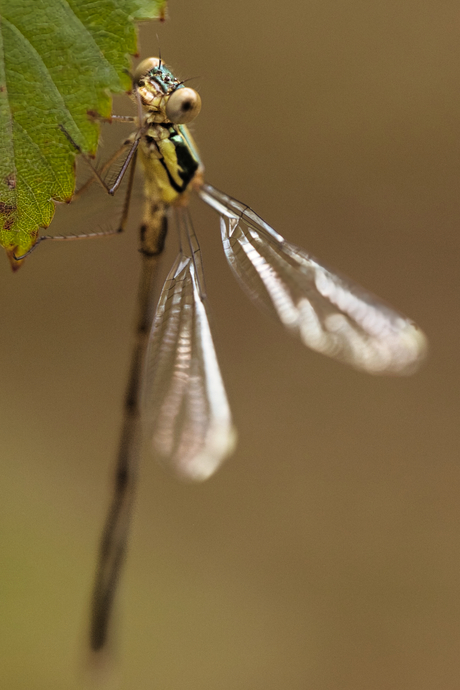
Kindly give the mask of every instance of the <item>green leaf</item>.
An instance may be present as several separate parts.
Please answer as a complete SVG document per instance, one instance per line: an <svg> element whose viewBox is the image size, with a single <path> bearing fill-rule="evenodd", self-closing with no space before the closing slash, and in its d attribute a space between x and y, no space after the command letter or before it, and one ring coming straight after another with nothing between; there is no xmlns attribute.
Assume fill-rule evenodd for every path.
<svg viewBox="0 0 460 690"><path fill-rule="evenodd" d="M136 54L137 42L135 19L164 18L166 0L0 0L0 245L6 248L15 269L21 263L14 260L13 255L21 256L34 245L40 228L47 228L54 216L54 202L69 202L75 187L75 149L58 127L62 125L84 152L94 156L99 138L99 125L91 113L107 119L111 113L111 94L130 90L131 83L128 73L130 63L129 54Z"/></svg>

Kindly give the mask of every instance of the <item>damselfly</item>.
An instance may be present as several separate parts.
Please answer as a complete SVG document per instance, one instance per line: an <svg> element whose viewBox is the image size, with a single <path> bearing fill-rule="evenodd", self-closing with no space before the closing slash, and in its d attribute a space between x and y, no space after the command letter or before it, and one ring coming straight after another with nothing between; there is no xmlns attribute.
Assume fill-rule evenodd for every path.
<svg viewBox="0 0 460 690"><path fill-rule="evenodd" d="M203 181L203 168L197 149L186 125L200 112L201 102L197 92L181 83L158 58L150 58L139 64L133 79L133 94L138 106L138 118L115 118L137 123L137 129L118 152L128 154L113 185L109 187L95 170L94 174L112 195L129 169L129 178L120 229L126 224L136 160L139 155L145 177L145 210L139 238L143 264L139 296L139 313L118 460L114 497L103 536L93 601L91 644L95 651L104 645L115 587L125 547L139 451L141 382L145 374L144 398L148 443L155 456L185 478L202 481L210 476L235 447L235 432L209 326L200 249L189 217L188 200L192 191L218 212L224 251L235 277L252 301L280 320L284 327L311 348L371 374L409 374L415 371L427 351L425 336L413 323L358 286L324 267L302 249L290 244L250 208ZM157 264L163 250L170 211L174 211L180 239L180 251L162 289L153 320L152 284Z"/></svg>

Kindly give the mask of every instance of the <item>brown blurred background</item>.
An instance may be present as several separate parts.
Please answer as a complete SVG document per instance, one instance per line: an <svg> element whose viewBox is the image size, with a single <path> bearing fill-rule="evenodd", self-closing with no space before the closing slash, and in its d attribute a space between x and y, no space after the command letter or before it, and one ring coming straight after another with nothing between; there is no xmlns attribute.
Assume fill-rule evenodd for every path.
<svg viewBox="0 0 460 690"><path fill-rule="evenodd" d="M237 453L213 479L198 487L179 484L145 456L117 620L117 687L128 690L456 690L460 685L460 634L459 271L460 14L457 2L268 1L171 2L169 22L141 28L141 57L158 54L157 32L163 57L181 77L200 77L191 84L200 91L204 106L194 129L211 183L251 205L283 235L378 294L415 319L430 337L431 351L426 367L411 379L381 379L363 375L306 350L251 305L231 276L221 249L217 216L198 202L192 208L202 246L217 350L239 433ZM3 259L0 282L2 296L0 430L1 464L0 687L10 690L75 690L86 687L81 667L96 549L107 505L129 355L139 262L136 234L140 205L135 203L127 235L94 242L44 244L15 276ZM61 210L52 232L79 232L92 228L92 200ZM124 136L118 130L104 134L108 151ZM131 104L116 100L116 112L129 110ZM176 251L171 238L165 267Z"/></svg>

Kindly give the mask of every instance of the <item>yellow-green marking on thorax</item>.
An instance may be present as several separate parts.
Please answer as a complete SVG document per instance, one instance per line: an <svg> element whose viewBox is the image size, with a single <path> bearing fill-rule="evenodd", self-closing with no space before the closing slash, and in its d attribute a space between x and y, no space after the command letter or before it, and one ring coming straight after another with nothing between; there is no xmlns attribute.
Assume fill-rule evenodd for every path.
<svg viewBox="0 0 460 690"><path fill-rule="evenodd" d="M143 224L141 230L142 246L141 251L150 255L156 255L161 252L166 234L166 212L168 207L175 204L187 202L187 190L194 179L198 186L201 179L202 165L195 145L186 125L199 113L201 106L200 97L194 90L184 86L158 58L147 58L137 68L133 79L137 95L146 113L141 125L142 129L139 142L139 153L145 175L145 193L146 201Z"/></svg>

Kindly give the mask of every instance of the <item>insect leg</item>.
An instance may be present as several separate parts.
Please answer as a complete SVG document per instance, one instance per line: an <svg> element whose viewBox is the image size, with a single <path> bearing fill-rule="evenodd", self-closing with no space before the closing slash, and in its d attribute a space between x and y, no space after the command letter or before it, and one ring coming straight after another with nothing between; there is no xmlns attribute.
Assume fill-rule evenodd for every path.
<svg viewBox="0 0 460 690"><path fill-rule="evenodd" d="M123 205L123 209L119 225L117 230L118 234L125 231L129 210L131 196L134 180L137 156L137 150L134 155L129 175L128 184Z"/></svg>
<svg viewBox="0 0 460 690"><path fill-rule="evenodd" d="M122 145L104 164L99 171L100 175L104 174L112 165L122 154L127 148L131 143L131 141L125 140ZM96 180L96 178L92 176L77 190L76 190L72 198L72 202L78 200Z"/></svg>
<svg viewBox="0 0 460 690"><path fill-rule="evenodd" d="M70 241L84 239L91 239L105 237L119 234L125 230L129 209L131 195L134 179L137 152L134 153L123 208L121 219L117 229L105 231L67 235L44 235L40 236L28 252L20 256L13 255L16 261L23 260L33 252L43 240ZM104 165L101 169L102 173L109 168L128 146L126 141L122 146ZM94 178L90 178L74 195L73 200L81 196L94 181Z"/></svg>
<svg viewBox="0 0 460 690"><path fill-rule="evenodd" d="M81 147L76 143L62 125L58 125L61 130L69 141L83 158L89 167L96 181L111 195L113 195L120 185L138 147L140 138L142 135L142 130L139 130L131 146L131 148L112 186L107 185L96 168L95 168L88 155L82 151Z"/></svg>
<svg viewBox="0 0 460 690"><path fill-rule="evenodd" d="M111 119L121 123L135 123L137 120L137 118L133 116L123 115L113 115L112 114Z"/></svg>

